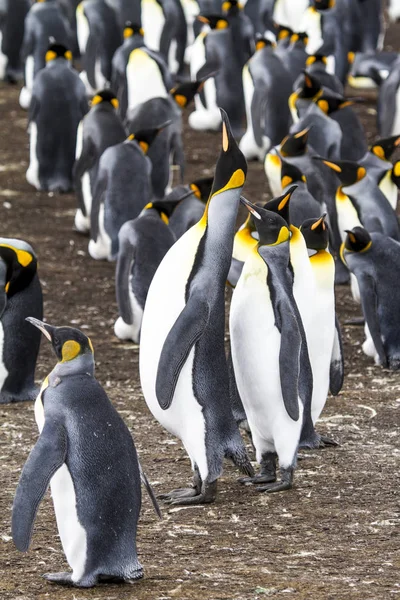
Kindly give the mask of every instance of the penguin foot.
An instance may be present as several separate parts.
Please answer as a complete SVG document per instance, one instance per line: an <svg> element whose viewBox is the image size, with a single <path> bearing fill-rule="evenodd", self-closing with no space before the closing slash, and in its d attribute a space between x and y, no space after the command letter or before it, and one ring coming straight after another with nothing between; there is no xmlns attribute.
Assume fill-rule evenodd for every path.
<svg viewBox="0 0 400 600"><path fill-rule="evenodd" d="M163 494L158 495L157 498L166 501L166 503L172 502L173 500L183 498L188 498L197 496L199 492L196 488L190 487L192 488L180 488L173 490L169 493Z"/></svg>
<svg viewBox="0 0 400 600"><path fill-rule="evenodd" d="M276 475L268 474L263 475L261 472L253 477L246 477L240 478L236 481L244 485L252 484L267 483L275 482L276 480Z"/></svg>
<svg viewBox="0 0 400 600"><path fill-rule="evenodd" d="M335 447L339 447L340 445L337 441L326 436L322 435L320 437L320 448L324 448L328 446Z"/></svg>
<svg viewBox="0 0 400 600"><path fill-rule="evenodd" d="M251 484L266 483L272 483L276 481L276 461L277 455L273 452L266 452L262 454L261 463L261 468L260 473L254 476L239 478L238 482L245 485Z"/></svg>
<svg viewBox="0 0 400 600"><path fill-rule="evenodd" d="M287 490L292 488L293 482L294 471L293 467L286 469L282 468L280 469L281 477L281 481L279 482L256 487L256 491L261 492L273 493Z"/></svg>
<svg viewBox="0 0 400 600"><path fill-rule="evenodd" d="M75 585L74 584L72 580L71 573L65 572L60 572L58 573L49 573L43 574L43 578L50 582L59 584L60 585L71 586Z"/></svg>
<svg viewBox="0 0 400 600"><path fill-rule="evenodd" d="M169 500L165 500L166 503L172 505L195 505L212 503L216 499L217 491L217 480L211 483L203 482L200 493L196 493L197 491L194 487L190 490L196 494L187 496L179 496L174 499Z"/></svg>

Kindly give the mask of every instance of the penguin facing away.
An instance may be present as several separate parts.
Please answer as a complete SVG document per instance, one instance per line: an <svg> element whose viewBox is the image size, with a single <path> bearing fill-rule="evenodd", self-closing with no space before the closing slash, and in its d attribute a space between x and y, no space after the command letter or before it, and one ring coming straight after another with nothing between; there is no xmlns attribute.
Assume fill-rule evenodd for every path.
<svg viewBox="0 0 400 600"><path fill-rule="evenodd" d="M149 130L139 131L129 136L123 143L117 144L106 149L100 158L98 174L93 201L91 215L91 230L88 250L91 257L97 260L116 260L118 252L118 234L120 229L125 222L136 218L151 199L151 162L147 155L148 149L163 126Z"/></svg>
<svg viewBox="0 0 400 600"><path fill-rule="evenodd" d="M241 276L233 294L230 313L230 328L232 356L237 386L246 414L261 471L258 476L241 479L242 483L260 483L264 485L256 487L257 491L277 492L291 488L303 421L303 391L311 395L312 381L303 369L302 346L306 344L300 316L292 291L292 276L289 269L289 246L290 232L284 219L280 216L246 201L246 205L254 217L260 240L247 259ZM280 464L281 482L276 482L276 457Z"/></svg>
<svg viewBox="0 0 400 600"><path fill-rule="evenodd" d="M6 0L6 11L1 23L0 40L0 79L14 83L21 79L22 73L21 51L23 42L24 32L24 22L31 5L29 0Z"/></svg>
<svg viewBox="0 0 400 600"><path fill-rule="evenodd" d="M47 0L34 3L27 14L25 20L23 44L21 51L21 55L24 66L24 86L21 90L19 101L21 108L27 110L30 104L34 80L38 72L46 66L46 54L50 42L55 42L69 48L71 34L67 20L64 17L56 0ZM69 53L68 59L72 61L72 53Z"/></svg>
<svg viewBox="0 0 400 600"><path fill-rule="evenodd" d="M40 344L40 334L33 330L25 323L24 319L31 314L35 314L37 318L42 318L43 312L43 303L41 287L37 272L37 258L31 246L22 240L4 238L0 238L0 287L2 291L0 295L0 403L33 400L36 396L38 391L34 383L35 368Z"/></svg>
<svg viewBox="0 0 400 600"><path fill-rule="evenodd" d="M35 417L40 435L23 468L14 499L12 519L12 535L15 544L20 551L28 550L37 509L50 483L59 534L64 552L73 573L47 573L43 578L54 583L79 587L91 587L101 582L132 581L143 577L143 570L137 556L136 533L141 503L140 472L136 451L130 432L112 405L104 390L94 377L93 347L89 338L80 331L69 327L53 327L29 316L28 321L40 330L51 343L58 359L58 363L43 383L35 404Z"/></svg>
<svg viewBox="0 0 400 600"><path fill-rule="evenodd" d="M234 231L241 190L245 181L247 165L234 140L226 114L221 109L223 124L221 153L217 163L213 188L202 219L176 242L163 259L152 281L147 297L142 324L140 354L140 377L145 400L154 416L169 431L181 439L190 457L194 474L194 488L176 490L162 497L171 504L194 504L212 502L217 494L217 478L221 475L223 456L231 458L237 466L251 476L253 472L230 407L228 373L224 345L224 289L231 259ZM164 298L162 315L159 308L160 297Z"/></svg>
<svg viewBox="0 0 400 600"><path fill-rule="evenodd" d="M118 101L114 94L111 90L101 90L91 99L91 109L78 126L76 150L76 159L73 170L74 186L78 202L78 207L75 217L75 228L81 232L88 232L90 228L90 218L92 199L97 178L98 168L100 158L105 149L116 144L124 141L126 134L122 123L116 112L118 108Z"/></svg>
<svg viewBox="0 0 400 600"><path fill-rule="evenodd" d="M129 339L139 344L143 312L150 283L158 267L166 253L175 242L175 235L168 225L169 216L176 204L172 202L156 202L148 204L136 219L124 223L118 234L119 248L116 272L116 295L120 316L115 323L114 330L117 337L124 340Z"/></svg>
<svg viewBox="0 0 400 600"><path fill-rule="evenodd" d="M76 143L78 126L88 109L84 86L77 73L70 65L70 52L63 46L59 44L52 44L46 54L46 68L42 69L36 76L32 92L32 99L29 109L30 163L26 175L27 181L38 190L61 192L67 192L72 189L72 172L75 159Z"/></svg>
<svg viewBox="0 0 400 600"><path fill-rule="evenodd" d="M347 236L342 248L342 256L348 267L357 280L365 323L366 340L362 347L365 354L374 358L375 363L392 370L398 370L400 366L400 334L397 317L400 299L397 285L392 285L399 275L400 255L400 244L388 237L379 233L369 233L360 226L347 231Z"/></svg>

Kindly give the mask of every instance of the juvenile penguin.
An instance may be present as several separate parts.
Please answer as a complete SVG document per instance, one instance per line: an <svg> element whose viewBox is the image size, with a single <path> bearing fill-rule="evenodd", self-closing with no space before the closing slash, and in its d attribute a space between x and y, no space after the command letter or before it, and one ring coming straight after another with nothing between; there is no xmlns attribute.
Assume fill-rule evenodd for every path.
<svg viewBox="0 0 400 600"><path fill-rule="evenodd" d="M392 239L379 233L369 233L361 227L357 227L347 232L347 236L342 248L342 256L348 267L357 280L362 308L366 324L365 328L366 340L363 345L363 350L366 355L374 358L376 364L380 364L384 367L397 371L400 367L400 332L398 320L396 316L400 307L400 297L397 285L394 285L400 275L400 244Z"/></svg>
<svg viewBox="0 0 400 600"><path fill-rule="evenodd" d="M169 216L175 206L173 202L165 202L149 203L136 219L124 223L118 234L119 248L116 272L116 296L120 315L114 326L115 335L120 339L139 343L141 326L144 308L149 287L156 270L167 252L177 239L168 225Z"/></svg>
<svg viewBox="0 0 400 600"><path fill-rule="evenodd" d="M78 126L88 109L84 86L77 73L70 65L70 53L63 45L53 44L49 48L46 54L46 68L42 69L36 76L32 92L32 98L29 110L30 162L26 175L27 181L38 190L61 192L66 192L72 189L72 172L75 159L77 132Z"/></svg>
<svg viewBox="0 0 400 600"><path fill-rule="evenodd" d="M65 555L72 572L48 573L43 576L47 581L79 587L91 587L101 582L132 581L143 577L143 570L137 556L136 533L141 503L140 472L136 451L130 432L112 405L104 390L94 377L94 364L93 347L90 339L79 330L69 327L54 327L28 316L27 320L40 330L51 343L59 361L44 381L35 405L35 417L40 435L24 466L15 495L12 518L12 535L16 547L24 553L28 550L37 509L50 483L59 534Z"/></svg>
<svg viewBox="0 0 400 600"><path fill-rule="evenodd" d="M109 87L111 80L113 55L122 42L122 38L115 11L103 0L83 0L78 6L76 11L78 43L82 58L83 70L80 75L89 96L93 95L97 90Z"/></svg>
<svg viewBox="0 0 400 600"><path fill-rule="evenodd" d="M78 202L78 207L75 217L75 226L78 231L85 232L90 231L90 217L93 194L97 178L99 160L103 152L109 147L125 141L126 135L122 122L117 114L118 101L114 94L111 90L101 90L91 99L91 109L78 126L76 150L76 159L73 170L74 186Z"/></svg>
<svg viewBox="0 0 400 600"><path fill-rule="evenodd" d="M307 338L308 347L313 374L313 392L311 409L312 419L315 424L325 406L329 388L333 395L338 395L343 385L344 373L344 362L340 326L335 314L335 294L334 290L335 274L335 267L334 260L328 249L329 237L328 227L325 220L326 212L322 217L305 220L301 226L300 230L305 240L309 254L313 277L310 287L310 293L313 297L313 312L314 326L310 331ZM324 436L321 441L330 442Z"/></svg>
<svg viewBox="0 0 400 600"><path fill-rule="evenodd" d="M107 148L102 155L99 162L98 175L93 200L91 215L91 229L88 250L91 257L97 260L105 259L116 260L118 252L118 234L120 229L125 222L136 218L151 199L151 162L147 155L148 150L161 128L157 128L150 130L143 130L130 135L124 142Z"/></svg>
<svg viewBox="0 0 400 600"><path fill-rule="evenodd" d="M40 334L25 324L26 317L34 313L37 318L42 318L43 312L43 303L41 287L37 272L37 258L31 246L22 240L4 238L0 238L0 287L2 291L0 295L0 403L33 400L38 393L34 383L35 368L40 344Z"/></svg>
<svg viewBox="0 0 400 600"><path fill-rule="evenodd" d="M246 205L255 218L255 222L260 239L251 252L245 263L242 274L233 293L230 314L230 331L233 363L238 390L243 403L256 452L257 461L262 465L260 474L241 481L245 483L262 483L258 491L277 492L291 488L292 484L303 421L304 392L311 394L312 378L304 369L302 348L306 343L300 315L293 294L293 279L289 267L289 246L290 232L284 219L280 216L246 201ZM281 481L276 483L276 457L279 461Z"/></svg>
<svg viewBox="0 0 400 600"><path fill-rule="evenodd" d="M222 111L222 150L217 163L213 187L202 219L176 242L163 259L152 281L147 297L142 324L140 354L140 377L145 400L156 419L171 433L181 439L191 460L194 473L194 486L186 490L176 490L164 496L167 502L178 504L195 504L215 501L217 490L217 480L221 475L224 455L250 476L253 472L230 407L228 373L224 345L224 331L225 317L224 290L231 259L235 224L241 193L247 170L246 162L233 137L226 113ZM164 300L162 313L159 307L160 297Z"/></svg>
<svg viewBox="0 0 400 600"><path fill-rule="evenodd" d="M70 44L71 34L68 23L63 14L56 0L36 0L27 14L25 19L23 45L21 51L21 55L24 66L24 86L21 90L19 101L21 108L28 110L30 104L34 80L38 72L46 66L46 54L50 41L54 41L69 48ZM72 53L69 52L68 59L72 61Z"/></svg>
<svg viewBox="0 0 400 600"><path fill-rule="evenodd" d="M21 79L22 73L21 51L23 42L25 18L31 6L30 0L5 0L5 12L0 21L0 79L14 83Z"/></svg>
<svg viewBox="0 0 400 600"><path fill-rule="evenodd" d="M136 49L144 46L144 32L141 26L137 24L127 21L123 30L124 40L122 44L115 52L112 61L112 67L111 88L116 94L119 104L119 113L122 119L125 119L128 103L127 66L131 52Z"/></svg>
<svg viewBox="0 0 400 600"><path fill-rule="evenodd" d="M247 129L240 142L240 149L248 160L253 159L264 160L265 154L271 147L279 143L287 133L291 122L288 100L291 92L291 79L278 56L275 55L273 45L266 39L261 36L256 39L256 52L250 59L243 69L243 85L246 109Z"/></svg>

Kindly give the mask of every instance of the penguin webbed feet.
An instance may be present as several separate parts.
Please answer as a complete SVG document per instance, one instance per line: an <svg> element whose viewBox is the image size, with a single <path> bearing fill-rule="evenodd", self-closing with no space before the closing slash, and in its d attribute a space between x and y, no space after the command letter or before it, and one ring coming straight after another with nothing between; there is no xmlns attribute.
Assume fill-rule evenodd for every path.
<svg viewBox="0 0 400 600"><path fill-rule="evenodd" d="M341 445L337 441L333 439L323 435L320 435L320 448L331 447L338 447Z"/></svg>
<svg viewBox="0 0 400 600"><path fill-rule="evenodd" d="M58 573L47 573L42 575L43 578L52 583L56 583L60 585L69 586L73 586L74 584L72 581L71 573L65 572L60 572Z"/></svg>
<svg viewBox="0 0 400 600"><path fill-rule="evenodd" d="M172 505L195 505L212 503L216 499L217 491L217 480L213 481L214 482L201 481L199 476L195 473L193 487L189 488L182 488L170 491L170 493L159 495L158 498L162 500L167 504Z"/></svg>
<svg viewBox="0 0 400 600"><path fill-rule="evenodd" d="M273 452L267 452L262 455L261 464L261 468L260 473L253 476L240 478L239 477L238 482L244 485L256 484L263 483L272 483L276 481L276 461L277 455Z"/></svg>
<svg viewBox="0 0 400 600"><path fill-rule="evenodd" d="M257 492L262 492L273 493L287 490L292 488L293 484L294 472L294 467L290 466L292 467L286 468L280 468L281 480L278 482L272 483L262 486L258 486L255 488Z"/></svg>

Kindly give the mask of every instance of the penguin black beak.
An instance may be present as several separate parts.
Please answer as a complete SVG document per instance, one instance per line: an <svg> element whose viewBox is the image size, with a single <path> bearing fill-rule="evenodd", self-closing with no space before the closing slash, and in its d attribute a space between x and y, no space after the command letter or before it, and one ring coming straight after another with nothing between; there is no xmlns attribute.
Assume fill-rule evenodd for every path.
<svg viewBox="0 0 400 600"><path fill-rule="evenodd" d="M51 342L52 342L52 333L55 328L35 318L31 317L27 317L25 320L29 322L40 330L47 339Z"/></svg>
<svg viewBox="0 0 400 600"><path fill-rule="evenodd" d="M260 220L262 219L261 215L257 212L256 207L255 205L254 205L244 197L240 195L240 201L254 217Z"/></svg>

